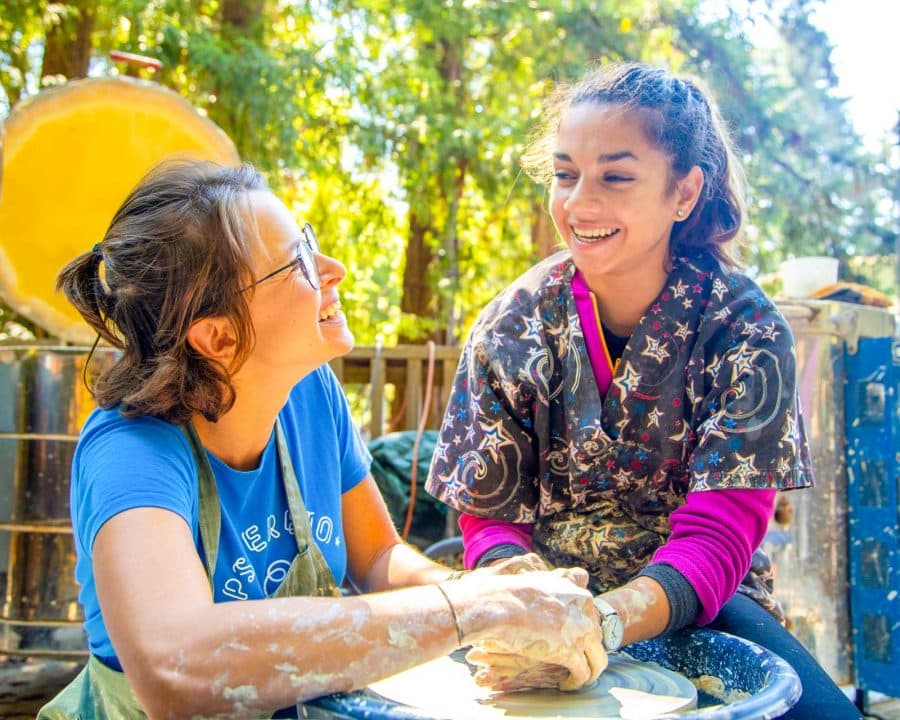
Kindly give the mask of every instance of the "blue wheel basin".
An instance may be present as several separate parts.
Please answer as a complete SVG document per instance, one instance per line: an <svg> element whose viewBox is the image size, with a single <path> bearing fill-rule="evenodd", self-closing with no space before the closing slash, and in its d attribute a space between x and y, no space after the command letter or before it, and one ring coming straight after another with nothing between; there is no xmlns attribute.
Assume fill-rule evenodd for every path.
<svg viewBox="0 0 900 720"><path fill-rule="evenodd" d="M682 720L767 720L780 717L796 703L801 693L801 684L796 672L780 657L752 642L716 631L692 628L670 636L632 644L624 650L638 660L655 662L688 678L698 687L698 709L668 716ZM421 709L389 702L366 691L326 696L304 704L299 717L379 720L466 720L422 713Z"/></svg>
<svg viewBox="0 0 900 720"><path fill-rule="evenodd" d="M782 658L754 643L722 632L702 629L689 629L668 637L645 641L628 646L626 651L639 660L656 662L689 678L698 686L698 709L677 715L680 720L767 720L780 717L796 703L801 694L801 683L795 671Z"/></svg>

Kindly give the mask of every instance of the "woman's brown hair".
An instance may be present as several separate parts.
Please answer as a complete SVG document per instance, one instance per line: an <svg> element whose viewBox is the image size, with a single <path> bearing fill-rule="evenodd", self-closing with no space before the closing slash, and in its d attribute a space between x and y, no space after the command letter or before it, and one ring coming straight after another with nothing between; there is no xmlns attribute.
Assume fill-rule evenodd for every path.
<svg viewBox="0 0 900 720"><path fill-rule="evenodd" d="M523 157L523 167L536 181L549 183L552 179L552 155L560 120L569 108L586 103L619 106L626 111L633 111L642 122L647 139L669 157L674 181L683 178L695 165L703 171L704 181L702 191L690 216L674 225L670 240L670 256L688 255L705 250L727 267L737 267L729 242L740 236L745 210L745 181L723 121L709 91L697 80L677 77L666 70L639 63L614 63L594 69L577 84L560 86L547 102L543 119Z"/></svg>
<svg viewBox="0 0 900 720"><path fill-rule="evenodd" d="M98 404L105 409L117 406L124 417L153 416L181 425L198 413L213 421L234 405L235 391L228 374L244 362L255 340L246 297L241 290L252 276L252 253L256 229L247 227L250 220L248 192L267 189L265 181L251 166L227 167L203 161L175 161L158 166L141 181L118 210L101 242L63 267L56 284L100 338L122 352L115 365L95 379L92 391ZM231 322L237 337L237 355L231 369L193 350L186 337L194 321L206 317L225 317Z"/></svg>

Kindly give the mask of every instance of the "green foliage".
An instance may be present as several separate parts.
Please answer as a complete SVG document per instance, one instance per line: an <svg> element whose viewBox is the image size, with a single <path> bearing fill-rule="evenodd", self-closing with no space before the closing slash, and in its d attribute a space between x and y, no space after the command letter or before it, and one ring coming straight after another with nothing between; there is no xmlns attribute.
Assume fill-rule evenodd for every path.
<svg viewBox="0 0 900 720"><path fill-rule="evenodd" d="M349 267L341 295L359 343L394 342L400 337L460 339L484 303L537 258L536 235L545 191L520 173L519 158L547 93L557 81L577 79L591 62L636 58L696 73L714 89L740 148L752 189L746 259L754 271L770 274L785 256L828 253L842 259L843 276L890 290L890 276L852 258L871 255L892 256L896 233L890 217L897 172L886 155L864 151L839 97L827 39L809 21L818 0L747 0L745 11L728 10L716 17L701 0L389 0L244 0L245 10L264 9L245 27L224 16L220 0L110 0L95 3L92 73L150 74L110 63L105 55L112 48L159 57L165 68L153 78L181 93L231 135L243 158L258 165L298 215L313 222L325 246ZM40 51L47 28L73 11L70 3L0 1L0 78L7 107L40 88ZM775 42L762 47L753 40L764 15L771 16Z"/></svg>
<svg viewBox="0 0 900 720"><path fill-rule="evenodd" d="M748 241L744 254L751 268L762 274L773 272L780 261L790 256L829 255L842 260L841 278L869 283L890 292L894 282L885 283L883 273L863 274L848 261L851 257L893 253L896 233L892 228L890 186L899 169L890 167L886 148L880 155L867 152L848 118L843 99L837 96L837 79L830 60L831 46L826 36L810 23L809 15L816 2L796 0L780 4L780 14L772 26L774 43L765 49L753 46L748 35L764 4L758 1L749 5L751 15L742 16L732 11L721 19L703 24L686 12L670 18L678 31L676 42L688 58L686 65L711 84L733 131L747 171L750 190Z"/></svg>
<svg viewBox="0 0 900 720"><path fill-rule="evenodd" d="M329 22L340 29L335 39L334 60L350 70L334 74L360 109L350 140L362 153L367 169L396 173L397 193L408 209L411 224L425 228L424 243L432 260L426 270L435 299L425 317L405 317L404 336L420 336L441 327L451 340L460 336L478 308L535 259L530 222L543 191L521 176L518 160L553 78L580 75L588 58L620 57L628 47L636 51L652 33L625 22L628 8L639 3L594 4L563 2L500 3L451 0L440 3L412 1L386 3L379 0L338 1L331 3Z"/></svg>
<svg viewBox="0 0 900 720"><path fill-rule="evenodd" d="M34 53L30 53L30 48L41 37L48 20L46 3L33 3L21 0L5 0L0 6L0 85L4 93L0 97L0 109L5 116L11 107L28 93L28 82L33 81L36 70Z"/></svg>

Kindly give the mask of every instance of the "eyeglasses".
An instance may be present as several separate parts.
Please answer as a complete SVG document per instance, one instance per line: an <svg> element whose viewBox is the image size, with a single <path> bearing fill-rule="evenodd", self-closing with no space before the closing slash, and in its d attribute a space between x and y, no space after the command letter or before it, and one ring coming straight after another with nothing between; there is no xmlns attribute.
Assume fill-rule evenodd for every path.
<svg viewBox="0 0 900 720"><path fill-rule="evenodd" d="M319 245L314 230L310 224L306 222L301 231L301 236L297 245L297 255L292 261L276 269L253 282L240 291L244 292L266 281L290 268L299 267L307 281L314 290L318 290L320 286L320 281L317 264L315 260L315 254L319 252Z"/></svg>

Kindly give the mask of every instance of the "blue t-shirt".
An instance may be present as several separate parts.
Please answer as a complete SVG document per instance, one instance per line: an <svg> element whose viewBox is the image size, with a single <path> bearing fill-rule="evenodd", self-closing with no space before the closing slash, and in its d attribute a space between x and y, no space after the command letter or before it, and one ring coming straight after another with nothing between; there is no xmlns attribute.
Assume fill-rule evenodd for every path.
<svg viewBox="0 0 900 720"><path fill-rule="evenodd" d="M98 531L107 520L125 510L141 507L164 508L182 516L192 530L199 554L201 548L198 520L199 503L196 464L188 439L179 427L155 418L124 419L116 409L94 411L85 424L72 462L71 505L77 559L75 570L91 653L108 659L115 656L98 603L92 565L92 547ZM343 581L346 565L340 498L368 475L371 458L351 419L345 395L327 364L308 375L296 385L279 415L314 537L339 585ZM297 552L273 431L257 470L237 471L207 452L217 485L221 507L221 527L218 557L214 574L214 600L260 599L276 590Z"/></svg>

